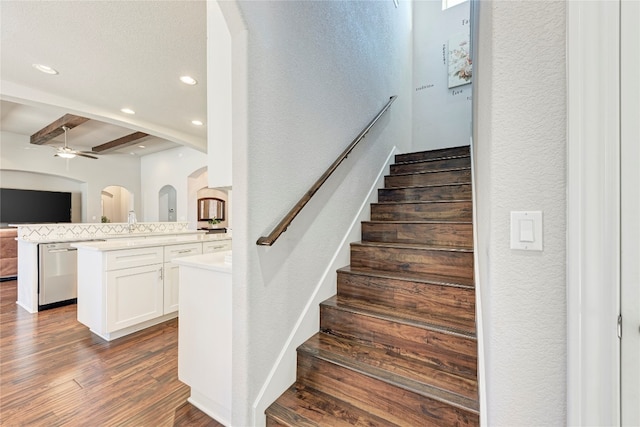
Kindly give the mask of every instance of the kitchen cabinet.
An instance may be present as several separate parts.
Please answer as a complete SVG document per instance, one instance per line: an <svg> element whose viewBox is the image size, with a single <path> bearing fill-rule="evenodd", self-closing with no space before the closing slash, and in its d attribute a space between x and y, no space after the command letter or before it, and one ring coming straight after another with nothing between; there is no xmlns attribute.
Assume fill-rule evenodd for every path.
<svg viewBox="0 0 640 427"><path fill-rule="evenodd" d="M111 340L171 318L164 316L164 283L163 279L164 249L160 246L117 250L106 252L78 250L78 321L88 326L93 333L107 340Z"/></svg>
<svg viewBox="0 0 640 427"><path fill-rule="evenodd" d="M179 265L171 261L177 258L188 256L201 254L203 250L203 243L189 243L185 244L166 246L164 249L164 291L163 314L177 312L179 307Z"/></svg>
<svg viewBox="0 0 640 427"><path fill-rule="evenodd" d="M137 267L131 267L124 269L106 272L106 294L107 298L106 327L106 332L113 332L164 315L163 268L163 264L153 264Z"/></svg>
<svg viewBox="0 0 640 427"><path fill-rule="evenodd" d="M112 340L178 316L179 300L179 268L176 262L179 258L196 256L206 250L210 252L217 252L231 247L229 239L203 240L184 237L184 239L145 239L74 243L74 247L78 248L78 321L89 327L92 332L106 340Z"/></svg>

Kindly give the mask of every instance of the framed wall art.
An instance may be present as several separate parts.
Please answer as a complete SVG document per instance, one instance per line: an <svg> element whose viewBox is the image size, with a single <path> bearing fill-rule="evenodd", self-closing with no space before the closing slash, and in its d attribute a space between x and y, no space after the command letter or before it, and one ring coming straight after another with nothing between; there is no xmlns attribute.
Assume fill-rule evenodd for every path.
<svg viewBox="0 0 640 427"><path fill-rule="evenodd" d="M460 33L453 36L449 39L448 58L448 88L452 88L471 83L472 69L471 59L469 53L469 33Z"/></svg>

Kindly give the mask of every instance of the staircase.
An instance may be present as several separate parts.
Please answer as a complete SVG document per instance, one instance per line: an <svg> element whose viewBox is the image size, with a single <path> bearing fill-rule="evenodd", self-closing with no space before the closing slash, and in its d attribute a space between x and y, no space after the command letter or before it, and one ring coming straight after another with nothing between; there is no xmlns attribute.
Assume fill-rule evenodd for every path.
<svg viewBox="0 0 640 427"><path fill-rule="evenodd" d="M385 176L385 188L379 190L378 203L371 204L371 220L362 223L362 241L351 244L351 265L338 270L337 295L323 302L320 309L320 331L298 348L297 381L266 410L267 426L479 426L477 378L477 345L475 333L475 306L470 159L469 146L448 149L397 155L389 176Z"/></svg>

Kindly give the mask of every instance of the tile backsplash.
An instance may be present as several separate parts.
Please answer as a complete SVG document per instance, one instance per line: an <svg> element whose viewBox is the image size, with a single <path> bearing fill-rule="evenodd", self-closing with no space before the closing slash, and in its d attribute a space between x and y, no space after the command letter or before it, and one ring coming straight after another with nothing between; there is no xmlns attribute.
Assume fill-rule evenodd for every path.
<svg viewBox="0 0 640 427"><path fill-rule="evenodd" d="M26 241L48 241L63 240L65 241L73 239L83 240L121 236L130 236L143 235L151 233L180 233L188 231L188 222L136 222L135 229L130 231L128 223L80 223L58 224L42 224L18 225L18 239Z"/></svg>

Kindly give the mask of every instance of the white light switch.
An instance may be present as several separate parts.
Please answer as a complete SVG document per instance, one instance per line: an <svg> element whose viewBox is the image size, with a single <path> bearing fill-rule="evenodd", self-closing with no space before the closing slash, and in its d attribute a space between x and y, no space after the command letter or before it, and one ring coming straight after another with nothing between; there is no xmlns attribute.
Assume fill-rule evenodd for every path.
<svg viewBox="0 0 640 427"><path fill-rule="evenodd" d="M525 219L521 219L519 227L520 231L520 242L534 242L534 224L533 220Z"/></svg>
<svg viewBox="0 0 640 427"><path fill-rule="evenodd" d="M511 249L543 251L542 230L542 211L511 211Z"/></svg>

